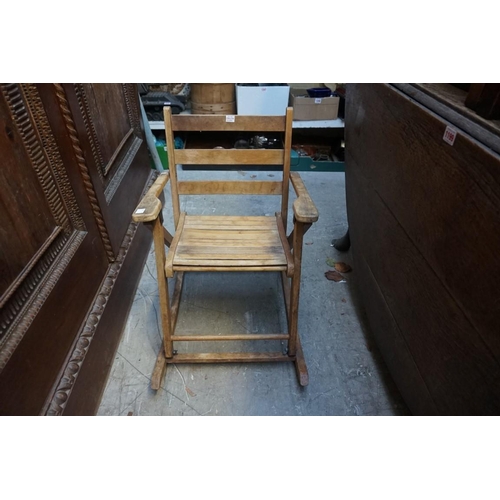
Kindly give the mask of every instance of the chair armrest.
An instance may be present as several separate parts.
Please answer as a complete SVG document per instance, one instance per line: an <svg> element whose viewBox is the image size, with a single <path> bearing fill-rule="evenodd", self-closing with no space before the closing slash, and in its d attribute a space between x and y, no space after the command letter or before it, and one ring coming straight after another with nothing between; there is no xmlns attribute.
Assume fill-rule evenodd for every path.
<svg viewBox="0 0 500 500"><path fill-rule="evenodd" d="M163 172L158 177L141 201L132 214L132 218L134 222L147 222L155 220L158 216L162 208L162 204L158 197L159 197L169 179L169 172Z"/></svg>
<svg viewBox="0 0 500 500"><path fill-rule="evenodd" d="M297 172L291 172L290 176L292 184L298 198L293 203L293 211L296 220L303 223L312 223L317 221L319 217L319 213L306 188L300 176Z"/></svg>

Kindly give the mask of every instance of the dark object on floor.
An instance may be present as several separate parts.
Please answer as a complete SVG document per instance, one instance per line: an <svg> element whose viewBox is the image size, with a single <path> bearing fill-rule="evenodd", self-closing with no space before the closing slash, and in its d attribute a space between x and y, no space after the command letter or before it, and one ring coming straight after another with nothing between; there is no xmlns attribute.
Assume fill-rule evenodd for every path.
<svg viewBox="0 0 500 500"><path fill-rule="evenodd" d="M335 270L342 273L347 273L352 271L352 267L348 264L344 262L336 262L334 268L335 266Z"/></svg>
<svg viewBox="0 0 500 500"><path fill-rule="evenodd" d="M325 272L325 276L328 280L336 282L339 282L346 281L346 278L341 274L338 271L332 270Z"/></svg>
<svg viewBox="0 0 500 500"><path fill-rule="evenodd" d="M344 236L340 238L332 240L332 244L338 251L345 252L349 250L350 248L350 242L349 229L348 229Z"/></svg>
<svg viewBox="0 0 500 500"><path fill-rule="evenodd" d="M185 109L185 105L175 96L169 93L157 91L155 92L149 92L146 94L141 96L141 98L148 120L153 121L163 121L163 106L170 106L173 114L178 114Z"/></svg>

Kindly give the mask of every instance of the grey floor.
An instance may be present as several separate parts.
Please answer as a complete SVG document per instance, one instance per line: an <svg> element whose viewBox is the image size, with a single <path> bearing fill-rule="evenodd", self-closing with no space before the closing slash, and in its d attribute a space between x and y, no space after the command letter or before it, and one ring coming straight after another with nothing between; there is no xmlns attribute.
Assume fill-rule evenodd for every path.
<svg viewBox="0 0 500 500"><path fill-rule="evenodd" d="M347 228L344 173L303 172L302 177L320 212L320 219L305 235L299 317L299 329L311 383L305 388L299 387L292 363L267 364L169 365L163 387L157 392L150 390L150 376L161 344L155 262L152 247L147 261L99 409L98 415L406 415L408 411L392 380L374 343L356 295L356 269L347 275L347 283L336 283L325 278L327 257L352 264L350 252L341 253L331 246L331 238L343 236ZM287 331L279 273L188 273L185 279L177 329L181 333L277 333ZM270 215L279 209L277 196L238 197L234 196L190 196L181 198L181 208L189 214L240 215ZM259 343L207 343L202 346L191 343L175 344L179 352L217 350L283 350L279 340ZM245 171L212 172L180 171L180 177L186 179L246 179L279 180L282 173ZM173 233L170 188L167 184L164 214L167 228Z"/></svg>

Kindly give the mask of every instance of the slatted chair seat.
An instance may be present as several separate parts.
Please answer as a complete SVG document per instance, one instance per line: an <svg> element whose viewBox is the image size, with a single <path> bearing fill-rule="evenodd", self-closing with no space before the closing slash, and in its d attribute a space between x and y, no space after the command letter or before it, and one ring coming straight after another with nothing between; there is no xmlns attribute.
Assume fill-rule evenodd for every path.
<svg viewBox="0 0 500 500"><path fill-rule="evenodd" d="M272 271L276 272L285 271L291 276L293 272L293 259L280 217L264 216L192 216L182 213L176 235L166 260L165 271L167 277L173 277L175 271Z"/></svg>
<svg viewBox="0 0 500 500"><path fill-rule="evenodd" d="M299 383L303 386L308 384L308 374L298 332L298 306L300 286L303 235L318 218L318 213L299 175L290 171L290 162L293 109L288 107L285 116L268 116L172 115L169 107L164 107L165 127L170 171L160 175L133 213L132 220L145 224L153 233L161 315L163 342L151 379L151 388L159 389L168 363L225 363L290 361L294 363ZM175 333L185 272L195 271L254 271L277 272L281 274L289 330L285 333L267 334L198 335ZM208 195L273 195L281 197L281 210L273 216L206 216L180 212L179 195ZM197 148L175 151L174 136L175 131L248 132L284 132L284 149L223 149ZM283 165L282 181L177 181L177 164L192 165ZM287 352L179 353L173 349L174 342L183 341L209 342L226 341L266 340L287 341ZM160 200L164 187L170 179L175 232L172 236L162 224L162 204ZM294 227L290 234L286 234L290 180L297 196L293 203ZM168 278L175 278L171 303L168 291Z"/></svg>

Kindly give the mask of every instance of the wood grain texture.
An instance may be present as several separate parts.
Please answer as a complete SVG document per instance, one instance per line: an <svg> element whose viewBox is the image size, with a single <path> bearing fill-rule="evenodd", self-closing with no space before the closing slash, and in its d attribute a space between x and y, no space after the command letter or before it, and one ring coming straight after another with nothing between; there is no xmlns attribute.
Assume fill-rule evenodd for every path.
<svg viewBox="0 0 500 500"><path fill-rule="evenodd" d="M255 150L245 149L184 149L175 151L175 164L192 165L283 165L284 154L283 150L279 149L272 150L268 149Z"/></svg>
<svg viewBox="0 0 500 500"><path fill-rule="evenodd" d="M282 214L278 212L276 215L276 220L278 229L278 233L281 241L283 250L287 261L287 274L290 278L294 273L294 260L292 255L290 246L287 239L285 229L283 222Z"/></svg>
<svg viewBox="0 0 500 500"><path fill-rule="evenodd" d="M174 115L172 118L172 125L173 131L228 131L283 132L285 129L285 116L250 116L234 115L234 122L228 122L225 115Z"/></svg>
<svg viewBox="0 0 500 500"><path fill-rule="evenodd" d="M295 356L297 351L298 327L299 297L300 293L301 269L303 238L304 231L303 228L303 223L294 219L293 253L294 265L294 273L291 280L290 307L289 324L289 331L290 337L289 344L289 355Z"/></svg>
<svg viewBox="0 0 500 500"><path fill-rule="evenodd" d="M184 276L184 272L176 273L174 288L170 310L171 320L171 330L172 334L169 340L174 341L174 334L177 322L183 288ZM165 351L163 343L162 342L155 364L151 378L151 389L155 390L159 390L164 379L167 367Z"/></svg>
<svg viewBox="0 0 500 500"><path fill-rule="evenodd" d="M260 267L287 266L287 259L279 233L275 217L253 217L223 216L214 217L192 216L185 216L182 223L182 230L177 232L167 259L166 273L168 277L175 269L180 269L184 266L216 269L222 267L249 267L253 269Z"/></svg>
<svg viewBox="0 0 500 500"><path fill-rule="evenodd" d="M293 108L289 107L286 109L285 122L286 126L285 131L284 153L283 172L282 194L281 207L281 214L285 233L287 229L289 194L290 165L293 125Z"/></svg>
<svg viewBox="0 0 500 500"><path fill-rule="evenodd" d="M171 193L175 227L177 228L180 215L180 204L178 191L177 168L175 157L175 141L172 126L172 115L170 107L164 107L164 118L168 161L171 180Z"/></svg>
<svg viewBox="0 0 500 500"><path fill-rule="evenodd" d="M500 154L500 120L487 120L465 106L465 100L466 96L464 91L448 84L391 84L395 87L444 119L450 122L450 125L457 127Z"/></svg>
<svg viewBox="0 0 500 500"><path fill-rule="evenodd" d="M162 267L167 278L172 278L174 274L173 265L174 260L177 249L180 239L182 235L184 222L186 218L186 213L182 212L180 215L175 234L169 249L166 259L163 260L163 265ZM158 262L157 265L161 263Z"/></svg>
<svg viewBox="0 0 500 500"><path fill-rule="evenodd" d="M244 353L239 352L237 353L196 353L178 354L173 357L175 358L167 359L167 363L226 363L265 362L272 362L295 361L295 357L284 355L281 353L252 353L254 352Z"/></svg>
<svg viewBox="0 0 500 500"><path fill-rule="evenodd" d="M296 355L295 366L297 378L301 386L304 387L309 384L309 375L302 348L299 334L297 332L296 343ZM290 318L291 292L290 283L285 272L281 272L283 294L285 303L285 307L287 323L290 328Z"/></svg>
<svg viewBox="0 0 500 500"><path fill-rule="evenodd" d="M279 181L179 181L178 186L179 194L184 195L200 195L204 194L219 195L223 194L230 195L280 195L282 190L282 183Z"/></svg>
<svg viewBox="0 0 500 500"><path fill-rule="evenodd" d="M159 175L157 179L137 206L132 215L133 222L147 222L152 221L157 218L162 208L162 204L158 197L159 197L169 179L169 173L167 172Z"/></svg>
<svg viewBox="0 0 500 500"><path fill-rule="evenodd" d="M197 341L195 342L204 341L238 341L261 340L286 340L289 338L288 334L240 334L208 335L177 334L172 337L172 341Z"/></svg>
<svg viewBox="0 0 500 500"><path fill-rule="evenodd" d="M500 233L500 157L459 130L453 147L442 140L447 122L389 85L352 85L349 94L354 104L348 106L346 137L347 153L346 185L352 247L363 284L361 289L374 333L393 375L408 405L415 414L497 414L500 410L500 304L498 300ZM383 310L372 305L371 300L384 304Z"/></svg>
<svg viewBox="0 0 500 500"><path fill-rule="evenodd" d="M306 223L312 223L317 221L319 217L319 213L306 188L300 176L297 172L292 172L290 176L294 189L298 197L293 203L294 216L299 222Z"/></svg>

